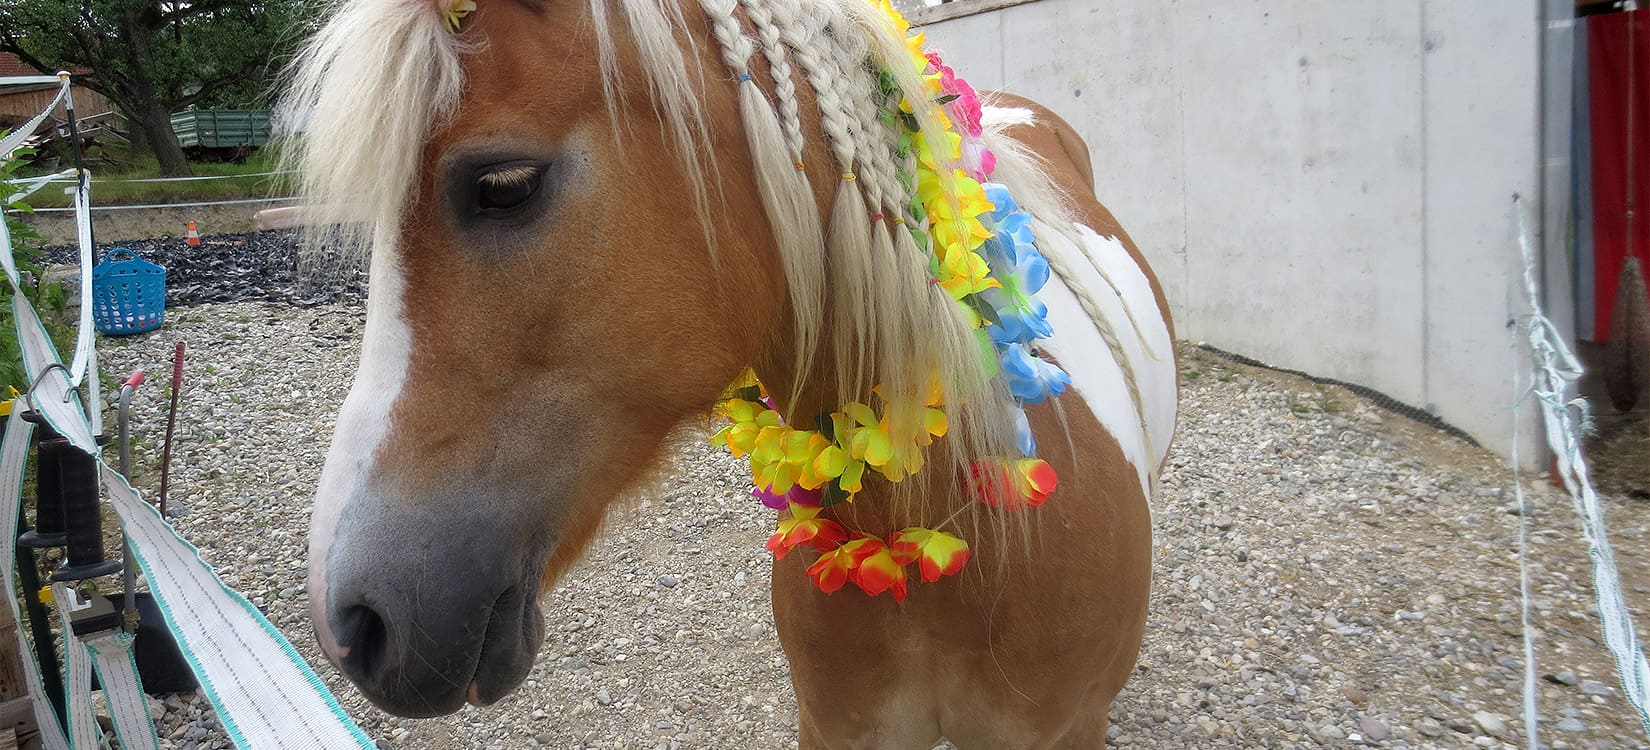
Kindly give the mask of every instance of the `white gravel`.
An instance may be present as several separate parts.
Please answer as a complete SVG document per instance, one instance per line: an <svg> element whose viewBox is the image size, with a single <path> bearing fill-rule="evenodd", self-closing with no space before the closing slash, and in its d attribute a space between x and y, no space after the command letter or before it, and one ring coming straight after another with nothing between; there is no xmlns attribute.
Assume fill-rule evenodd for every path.
<svg viewBox="0 0 1650 750"><path fill-rule="evenodd" d="M1509 477L1490 454L1373 407L1365 399L1289 376L1229 364L1187 347L1180 432L1155 510L1158 558L1152 615L1138 674L1114 708L1112 743L1121 747L1521 747L1517 540ZM190 344L189 372L173 464L172 503L185 509L176 524L230 583L261 607L303 652L369 734L387 748L794 748L795 706L767 599L769 513L750 500L743 468L698 440L683 439L666 480L633 507L616 511L606 537L545 601L549 638L525 688L495 707L428 721L397 720L374 710L318 656L307 620L303 576L310 500L335 414L353 368L362 310L351 305L297 309L262 302L173 309L167 328L138 338L105 340L100 352L109 375L143 366L153 377L139 405L138 483L156 487L164 413L163 386L174 340ZM1587 559L1567 500L1533 477L1532 550L1544 744L1553 748L1643 748L1647 740L1614 686L1612 667L1599 642ZM1609 499L1609 513L1628 593L1641 623L1650 622L1650 502ZM196 696L173 696L161 721L168 748L227 747L208 708Z"/></svg>

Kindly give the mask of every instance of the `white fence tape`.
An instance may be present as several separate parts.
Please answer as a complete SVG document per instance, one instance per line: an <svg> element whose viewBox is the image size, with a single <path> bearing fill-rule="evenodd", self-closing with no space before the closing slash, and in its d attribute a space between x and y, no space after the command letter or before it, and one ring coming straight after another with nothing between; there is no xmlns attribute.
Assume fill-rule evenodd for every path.
<svg viewBox="0 0 1650 750"><path fill-rule="evenodd" d="M90 210L97 211L143 210L200 207L265 203L291 202L299 199L294 196L280 197L236 199L159 204L117 205L95 206ZM73 211L71 207L33 209L35 213L56 213Z"/></svg>
<svg viewBox="0 0 1650 750"><path fill-rule="evenodd" d="M93 238L91 225L89 176L83 170L73 196L79 260L79 315L75 347L70 369L70 379L73 385L80 385L86 373L93 343L92 295ZM94 405L99 410L102 405Z"/></svg>
<svg viewBox="0 0 1650 750"><path fill-rule="evenodd" d="M258 178L291 174L296 174L296 170L281 170L254 173L174 177L136 178L101 178L94 180L94 184L134 184L157 183L192 182L214 181L218 180ZM50 181L60 183L69 183L73 181L59 177Z"/></svg>
<svg viewBox="0 0 1650 750"><path fill-rule="evenodd" d="M15 403L7 420L3 438L0 442L0 558L8 567L15 558L18 516L24 477L34 426L21 418L22 410ZM25 676L44 750L69 750L68 742L58 722L55 710L47 699L38 664L32 656L31 645L21 626L13 629L19 642ZM0 586L10 607L14 623L24 623L13 576L7 568L6 575L0 575Z"/></svg>
<svg viewBox="0 0 1650 750"><path fill-rule="evenodd" d="M36 75L34 76L12 76L0 77L0 86L19 85L36 85L61 82L61 79L55 75Z"/></svg>
<svg viewBox="0 0 1650 750"><path fill-rule="evenodd" d="M132 563L140 568L165 620L236 747L259 750L283 748L370 749L376 746L349 718L303 659L258 610L221 581L199 555L120 475L99 458L100 477L132 548ZM10 235L0 230L0 258L5 258L18 344L32 386L26 400L54 430L91 456L100 456L94 437L100 401L85 409L74 386L96 370L90 323L91 265L89 190L81 172L74 207L80 238L82 312L72 366L65 367L37 313L19 287ZM69 735L65 736L40 683L38 666L31 657L23 659L44 750L93 750L101 745L101 731L91 718L90 675L96 665L124 748L154 748L153 732L125 634L97 637L87 644L70 635L66 603L73 597L67 585L54 584L65 641ZM0 450L0 558L9 562L15 549L17 515L33 426L20 418L23 407L14 403ZM22 621L11 575L0 575L0 584L18 622ZM66 96L67 80L54 105ZM19 628L19 643L28 645Z"/></svg>
<svg viewBox="0 0 1650 750"><path fill-rule="evenodd" d="M61 86L56 96L41 112L11 131L8 135L0 139L0 159L7 158L28 139L58 105L67 101L70 89L69 79L65 77L59 81L55 76L46 80L36 81L37 83L60 82Z"/></svg>
<svg viewBox="0 0 1650 750"><path fill-rule="evenodd" d="M104 483L130 539L134 553L166 619L224 725L240 748L317 748L374 747L367 737L349 721L343 710L293 648L250 602L226 587L200 558L197 550L173 531L154 508L140 498L118 473L106 465L102 468Z"/></svg>
<svg viewBox="0 0 1650 750"><path fill-rule="evenodd" d="M100 743L100 728L90 700L92 669L89 651L71 632L70 608L76 594L66 583L53 583L51 588L63 638L66 677L64 684L68 717L68 734L71 748L96 748Z"/></svg>
<svg viewBox="0 0 1650 750"><path fill-rule="evenodd" d="M1528 394L1539 406L1548 445L1556 460L1557 472L1570 496L1589 547L1598 610L1605 643L1615 661L1625 698L1635 710L1646 732L1650 732L1650 667L1622 594L1620 578L1608 535L1602 506L1589 478L1588 464L1581 448L1581 424L1585 422L1587 405L1584 399L1569 397L1571 386L1584 371L1559 332L1543 313L1537 281L1535 255L1523 206L1515 204L1518 226L1518 238L1524 262L1524 284L1530 310L1524 321L1529 352L1533 360L1533 380Z"/></svg>
<svg viewBox="0 0 1650 750"><path fill-rule="evenodd" d="M87 640L84 647L91 653L93 666L109 707L122 750L160 750L157 733L138 674L134 652L135 636L120 630Z"/></svg>

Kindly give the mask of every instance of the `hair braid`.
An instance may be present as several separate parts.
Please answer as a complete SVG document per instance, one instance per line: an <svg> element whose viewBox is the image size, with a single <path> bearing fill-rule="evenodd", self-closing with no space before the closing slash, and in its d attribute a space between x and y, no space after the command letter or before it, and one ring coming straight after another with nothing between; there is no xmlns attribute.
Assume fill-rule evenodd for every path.
<svg viewBox="0 0 1650 750"><path fill-rule="evenodd" d="M795 388L785 401L787 405L795 404L817 348L823 314L825 266L823 233L812 191L805 174L792 166L797 157L791 153L783 128L771 105L753 80L748 67L754 48L735 16L739 0L700 0L725 65L735 74L741 115L754 169L754 177L780 260L786 272L793 317Z"/></svg>
<svg viewBox="0 0 1650 750"><path fill-rule="evenodd" d="M900 368L873 355L884 332L877 329L875 321L890 320L878 305L886 305L892 300L878 293L879 281L876 266L870 217L855 168L857 151L852 122L828 56L835 52L828 37L826 13L806 9L796 0L773 0L773 10L781 35L812 88L826 142L842 174L831 209L826 238L828 256L827 266L834 280L831 330L838 365L837 394L845 401L857 400L883 372Z"/></svg>
<svg viewBox="0 0 1650 750"><path fill-rule="evenodd" d="M782 38L782 33L775 20L767 0L738 0L757 35L763 54L769 65L779 117L788 147L797 164L801 166L804 147L804 138L800 120L800 104L792 66Z"/></svg>

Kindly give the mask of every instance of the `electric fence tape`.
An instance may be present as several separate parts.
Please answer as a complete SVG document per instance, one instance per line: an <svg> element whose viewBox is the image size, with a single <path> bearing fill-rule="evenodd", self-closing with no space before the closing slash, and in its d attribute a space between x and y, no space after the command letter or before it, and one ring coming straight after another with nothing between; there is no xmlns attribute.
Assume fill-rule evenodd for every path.
<svg viewBox="0 0 1650 750"><path fill-rule="evenodd" d="M117 471L102 461L95 440L100 406L93 381L91 403L83 405L76 385L97 372L91 334L89 180L81 176L74 191L81 266L80 311L73 364L65 368L34 308L23 293L10 235L0 220L0 259L11 288L14 323L27 377L35 384L27 395L28 404L74 446L99 458L100 477L130 543L132 554L180 648L228 734L239 748L262 750L280 748L375 748L374 744L350 719L296 650L252 604L224 584L200 556ZM22 627L14 629L44 750L91 750L102 745L101 730L91 716L90 675L97 670L123 748L158 748L126 634L118 633L82 641L69 632L66 609L75 594L59 583L53 595L63 621L67 673L66 692L69 733L65 734L46 695ZM16 544L16 525L33 425L21 419L22 407L12 408L0 449L0 559L11 560ZM22 622L12 575L0 577L15 622ZM15 133L0 140L0 159L6 159L24 140ZM67 78L47 111L68 97ZM31 132L44 114L20 130Z"/></svg>
<svg viewBox="0 0 1650 750"><path fill-rule="evenodd" d="M1567 397L1569 386L1580 378L1583 369L1554 325L1544 316L1536 279L1535 254L1523 207L1515 202L1518 226L1518 238L1524 266L1524 285L1530 310L1524 321L1530 354L1534 362L1533 380L1528 394L1538 402L1548 445L1556 460L1556 471L1570 496L1589 547L1597 603L1604 641L1616 664L1624 695L1635 710L1646 732L1650 734L1650 669L1622 594L1620 578L1608 536L1602 507L1591 483L1587 461L1581 450L1581 433L1578 415L1584 422L1587 406L1585 399Z"/></svg>

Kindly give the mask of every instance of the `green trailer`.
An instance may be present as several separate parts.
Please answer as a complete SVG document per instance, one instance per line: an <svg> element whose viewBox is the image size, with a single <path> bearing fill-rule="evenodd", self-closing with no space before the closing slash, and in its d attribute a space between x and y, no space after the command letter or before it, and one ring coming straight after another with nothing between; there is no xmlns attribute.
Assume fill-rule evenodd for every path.
<svg viewBox="0 0 1650 750"><path fill-rule="evenodd" d="M203 152L256 149L268 143L271 134L270 113L266 110L225 110L209 109L188 111L175 114L171 117L171 123L183 148L190 151Z"/></svg>

